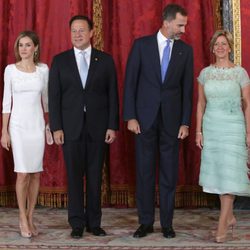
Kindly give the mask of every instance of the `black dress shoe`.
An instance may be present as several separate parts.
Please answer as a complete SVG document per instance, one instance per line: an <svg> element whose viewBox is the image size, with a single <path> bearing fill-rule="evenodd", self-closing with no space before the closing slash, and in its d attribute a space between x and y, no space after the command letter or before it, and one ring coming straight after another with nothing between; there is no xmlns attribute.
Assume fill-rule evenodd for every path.
<svg viewBox="0 0 250 250"><path fill-rule="evenodd" d="M93 235L98 236L106 236L106 232L100 227L95 227L93 228L87 228L86 231L93 234Z"/></svg>
<svg viewBox="0 0 250 250"><path fill-rule="evenodd" d="M162 232L164 237L167 238L174 238L176 235L174 229L173 230L172 226L168 227L166 227L162 228Z"/></svg>
<svg viewBox="0 0 250 250"><path fill-rule="evenodd" d="M140 225L138 229L137 229L133 235L134 238L138 238L145 237L148 233L152 233L153 231L153 226L151 225L147 225L141 224L143 225Z"/></svg>
<svg viewBox="0 0 250 250"><path fill-rule="evenodd" d="M84 229L82 228L73 228L71 233L71 237L77 239L82 238Z"/></svg>

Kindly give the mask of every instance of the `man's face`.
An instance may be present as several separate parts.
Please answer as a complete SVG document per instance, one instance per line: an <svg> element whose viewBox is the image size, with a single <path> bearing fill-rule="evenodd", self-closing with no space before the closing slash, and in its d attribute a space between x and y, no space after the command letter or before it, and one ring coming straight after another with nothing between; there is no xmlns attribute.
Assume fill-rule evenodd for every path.
<svg viewBox="0 0 250 250"><path fill-rule="evenodd" d="M176 39L176 40L180 39L181 35L185 33L185 27L187 24L187 16L183 16L179 13L177 13L176 16L176 18L170 21L165 20L163 24L166 30L167 37L171 39Z"/></svg>
<svg viewBox="0 0 250 250"><path fill-rule="evenodd" d="M92 38L93 34L93 30L90 30L88 25L87 21L83 20L75 20L71 25L71 39L73 46L77 48L78 49L83 50L86 48L90 45L90 39Z"/></svg>

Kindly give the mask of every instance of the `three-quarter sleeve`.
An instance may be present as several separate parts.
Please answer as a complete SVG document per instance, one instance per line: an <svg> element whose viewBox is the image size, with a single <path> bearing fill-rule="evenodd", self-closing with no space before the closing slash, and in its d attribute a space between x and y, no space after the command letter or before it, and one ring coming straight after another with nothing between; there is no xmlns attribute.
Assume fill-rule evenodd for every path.
<svg viewBox="0 0 250 250"><path fill-rule="evenodd" d="M11 68L9 64L5 69L4 74L4 90L2 106L2 113L11 113L12 101L12 91L11 72Z"/></svg>
<svg viewBox="0 0 250 250"><path fill-rule="evenodd" d="M48 113L48 84L49 70L48 66L46 64L42 64L42 73L44 82L44 86L42 92L42 101L44 112Z"/></svg>

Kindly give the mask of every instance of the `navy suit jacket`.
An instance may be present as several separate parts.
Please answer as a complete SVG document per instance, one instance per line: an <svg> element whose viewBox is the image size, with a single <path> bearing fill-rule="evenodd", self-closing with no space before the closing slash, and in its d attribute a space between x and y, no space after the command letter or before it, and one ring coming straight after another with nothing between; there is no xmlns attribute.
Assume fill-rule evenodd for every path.
<svg viewBox="0 0 250 250"><path fill-rule="evenodd" d="M171 57L165 79L163 84L161 78L161 72L160 59L157 40L157 34L140 38L135 41L129 56L126 69L124 100L124 110L123 115L125 121L132 119L137 119L140 125L141 130L145 131L151 127L161 107L163 122L166 129L171 135L176 136L178 133L180 125L190 125L191 114L192 110L193 76L193 52L192 47L180 40L175 40L173 45Z"/></svg>
<svg viewBox="0 0 250 250"><path fill-rule="evenodd" d="M85 88L83 89L73 49L61 53L55 56L53 60L49 76L49 108L50 126L52 131L63 130L66 140L76 140L80 137L84 123L86 123L89 132L93 138L99 139L104 141L105 134L107 129L117 130L119 125L119 108L118 101L117 80L115 66L111 56L94 48L92 48L89 70ZM86 121L84 121L84 105L86 108Z"/></svg>

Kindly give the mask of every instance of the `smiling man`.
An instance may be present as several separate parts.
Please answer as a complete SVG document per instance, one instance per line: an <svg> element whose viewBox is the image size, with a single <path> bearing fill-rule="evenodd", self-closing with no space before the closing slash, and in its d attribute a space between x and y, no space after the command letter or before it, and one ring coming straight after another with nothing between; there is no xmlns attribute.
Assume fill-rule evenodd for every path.
<svg viewBox="0 0 250 250"><path fill-rule="evenodd" d="M125 83L124 102L124 120L128 122L127 129L135 134L136 146L136 158L137 192L136 196L140 227L134 232L134 237L139 238L153 232L155 199L155 183L156 163L159 155L159 180L160 202L160 221L162 228L163 236L167 238L171 238L175 237L175 232L172 225L176 186L178 174L178 156L179 140L188 137L192 106L193 72L193 52L190 46L179 39L184 32L187 24L187 14L185 9L178 5L172 4L166 6L163 12L163 20L161 28L156 34L140 38L135 41L129 56L127 64Z"/></svg>
<svg viewBox="0 0 250 250"><path fill-rule="evenodd" d="M72 228L71 236L74 238L81 238L85 227L87 231L96 236L105 236L106 232L100 227L101 223L101 190L102 170L106 146L114 142L116 136L115 132L118 128L119 120L119 116L117 83L115 65L111 56L103 52L96 49L91 46L91 39L93 35L93 23L87 16L73 16L70 21L71 40L73 45L73 48L54 57L49 77L49 107L50 127L53 132L54 140L57 145L62 145L67 172L68 188L68 221ZM86 208L84 205L84 175L86 178Z"/></svg>

